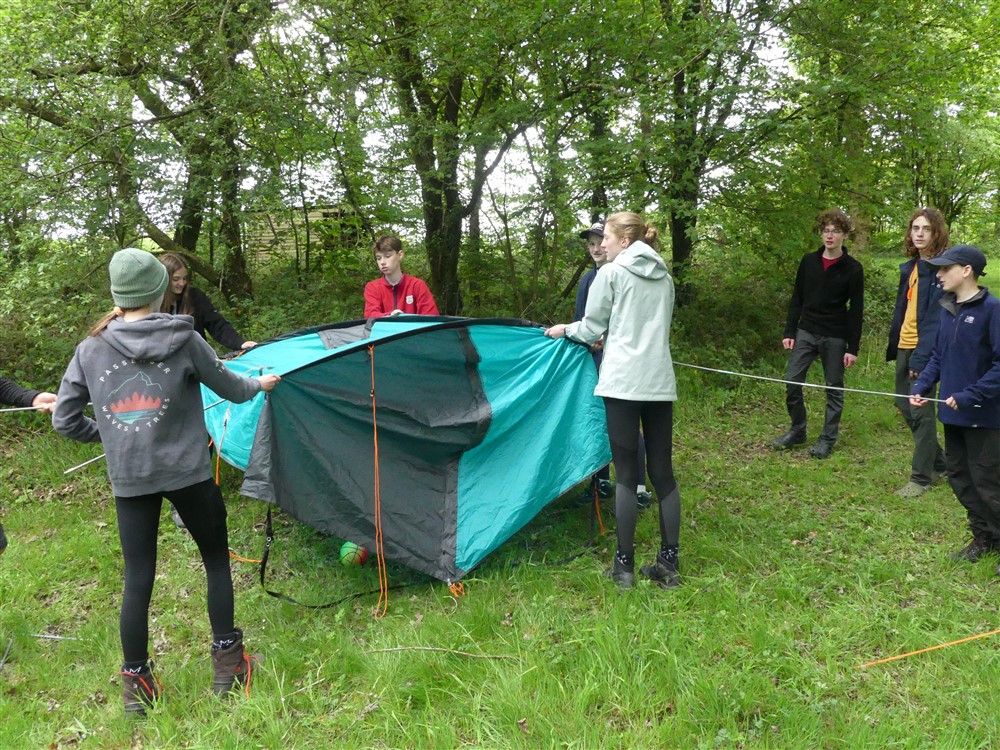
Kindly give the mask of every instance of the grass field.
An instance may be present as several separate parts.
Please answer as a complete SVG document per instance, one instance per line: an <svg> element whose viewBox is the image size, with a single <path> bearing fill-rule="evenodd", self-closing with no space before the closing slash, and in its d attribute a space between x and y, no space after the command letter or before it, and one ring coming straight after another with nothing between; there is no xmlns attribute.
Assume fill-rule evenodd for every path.
<svg viewBox="0 0 1000 750"><path fill-rule="evenodd" d="M997 626L997 558L972 565L949 562L947 554L966 543L963 513L945 483L915 501L892 495L908 478L911 439L887 397L849 394L840 444L827 462L811 459L804 448L781 454L763 447L786 427L782 386L679 368L681 398L675 413L675 461L684 509L681 555L684 588L666 593L645 583L621 593L600 575L613 551L613 518L605 516L609 533L588 550L589 514L568 496L556 501L465 579L466 596L455 600L445 585L391 566L389 582L413 584L391 594L386 618L373 619L374 595L321 611L301 608L267 596L256 580L257 566L234 561L238 620L251 647L267 656L252 695L222 702L211 695L203 575L193 542L163 514L151 645L164 688L163 700L144 723L126 720L121 711L117 619L122 574L113 506L101 463L64 477L63 470L101 452L57 437L34 415L10 417L0 425L0 508L12 544L0 561L0 650L11 646L0 674L0 748L938 748L987 748L1000 742L1000 723L992 686L1000 680L996 638L985 638L865 669L866 662L990 631ZM374 567L347 569L336 563L339 543L281 516L268 584L304 601L321 602L377 586ZM262 503L238 496L236 471L225 473L232 548L252 559L262 553ZM874 390L891 390L892 367L866 348L847 385ZM639 518L637 561L652 557L658 542L654 507ZM807 389L813 439L819 429L823 393Z"/></svg>

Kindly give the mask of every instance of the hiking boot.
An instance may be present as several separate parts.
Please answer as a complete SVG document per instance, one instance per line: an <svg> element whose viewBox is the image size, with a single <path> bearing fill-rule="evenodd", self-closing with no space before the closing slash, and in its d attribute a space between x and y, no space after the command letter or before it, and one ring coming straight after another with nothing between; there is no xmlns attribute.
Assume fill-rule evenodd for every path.
<svg viewBox="0 0 1000 750"><path fill-rule="evenodd" d="M4 552L7 547L8 542L1 522L0 524L0 555Z"/></svg>
<svg viewBox="0 0 1000 750"><path fill-rule="evenodd" d="M620 562L617 555L615 555L612 567L608 569L604 572L605 577L611 578L621 589L631 589L634 585L634 564L630 566L626 566Z"/></svg>
<svg viewBox="0 0 1000 750"><path fill-rule="evenodd" d="M149 661L138 674L123 670L121 674L123 681L123 696L124 710L127 715L142 717L146 716L146 708L152 706L159 697L162 687L160 683L153 673L153 662Z"/></svg>
<svg viewBox="0 0 1000 750"><path fill-rule="evenodd" d="M982 537L974 537L972 541L965 547L951 554L950 559L955 562L967 562L974 563L995 550L994 544Z"/></svg>
<svg viewBox="0 0 1000 750"><path fill-rule="evenodd" d="M896 495L903 498L915 498L919 497L929 490L929 486L922 485L911 480L904 486L895 492Z"/></svg>
<svg viewBox="0 0 1000 750"><path fill-rule="evenodd" d="M640 491L636 493L638 509L643 510L649 508L653 503L652 494L647 491Z"/></svg>
<svg viewBox="0 0 1000 750"><path fill-rule="evenodd" d="M834 444L832 442L826 441L821 439L814 445L809 448L809 453L813 458L824 459L829 458L832 452Z"/></svg>
<svg viewBox="0 0 1000 750"><path fill-rule="evenodd" d="M249 696L250 684L253 673L258 666L263 663L263 657L258 654L249 655L245 653L242 630L235 630L237 637L235 643L225 648L220 648L213 643L211 656L214 670L213 685L214 694L225 694L237 689L242 689Z"/></svg>
<svg viewBox="0 0 1000 750"><path fill-rule="evenodd" d="M656 557L651 565L641 567L640 572L643 576L650 579L652 583L664 589L670 589L680 587L680 582L677 561L670 562L664 559L661 553L657 553Z"/></svg>
<svg viewBox="0 0 1000 750"><path fill-rule="evenodd" d="M600 479L598 482L598 493L600 497L606 499L612 497L615 493L615 485L610 480Z"/></svg>
<svg viewBox="0 0 1000 750"><path fill-rule="evenodd" d="M171 516L177 528L184 530L186 530L186 526L184 522L176 508L171 504Z"/></svg>
<svg viewBox="0 0 1000 750"><path fill-rule="evenodd" d="M804 433L793 430L790 430L771 442L771 447L777 450L785 450L795 446L804 444L806 441L806 437Z"/></svg>

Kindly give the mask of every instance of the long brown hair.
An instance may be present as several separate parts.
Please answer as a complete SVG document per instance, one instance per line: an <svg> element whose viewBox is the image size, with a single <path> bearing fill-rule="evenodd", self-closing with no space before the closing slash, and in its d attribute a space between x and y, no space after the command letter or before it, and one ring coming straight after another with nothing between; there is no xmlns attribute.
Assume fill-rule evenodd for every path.
<svg viewBox="0 0 1000 750"><path fill-rule="evenodd" d="M908 222L904 238L904 247L907 257L916 257L919 252L912 242L911 231L913 222L921 216L927 219L930 223L933 234L933 240L931 248L931 257L937 256L945 250L950 244L950 232L942 213L937 209L930 207L921 207L914 211Z"/></svg>
<svg viewBox="0 0 1000 750"><path fill-rule="evenodd" d="M130 312L142 308L123 308L116 306L112 311L101 317L87 333L87 337L97 336L101 334L108 326L110 322L116 318L123 316L125 312Z"/></svg>
<svg viewBox="0 0 1000 750"><path fill-rule="evenodd" d="M182 269L188 272L188 282L179 300L178 309L179 314L191 315L193 308L190 299L191 280L189 267L181 256L175 253L165 253L159 256L159 260L166 268L168 272L168 282L160 312L172 312L175 304L178 303L178 296L173 292L172 283L173 274Z"/></svg>

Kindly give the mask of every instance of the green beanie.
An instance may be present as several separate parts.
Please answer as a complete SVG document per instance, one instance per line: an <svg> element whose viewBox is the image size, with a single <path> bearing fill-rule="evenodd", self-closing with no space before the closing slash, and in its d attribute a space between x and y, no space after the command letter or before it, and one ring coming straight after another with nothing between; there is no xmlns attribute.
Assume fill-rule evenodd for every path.
<svg viewBox="0 0 1000 750"><path fill-rule="evenodd" d="M151 253L133 248L125 248L115 253L109 264L112 297L116 305L124 309L131 309L144 307L153 303L164 294L169 280L169 275L164 265Z"/></svg>

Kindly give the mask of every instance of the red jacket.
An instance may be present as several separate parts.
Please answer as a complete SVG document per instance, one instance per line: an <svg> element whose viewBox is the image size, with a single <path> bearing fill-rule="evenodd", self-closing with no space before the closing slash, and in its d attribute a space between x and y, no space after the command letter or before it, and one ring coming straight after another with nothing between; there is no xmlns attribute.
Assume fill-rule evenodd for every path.
<svg viewBox="0 0 1000 750"><path fill-rule="evenodd" d="M367 283L364 290L365 303L364 318L388 316L394 310L398 309L407 314L439 315L434 299L425 282L418 278L404 274L398 284L392 286L382 277Z"/></svg>

